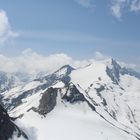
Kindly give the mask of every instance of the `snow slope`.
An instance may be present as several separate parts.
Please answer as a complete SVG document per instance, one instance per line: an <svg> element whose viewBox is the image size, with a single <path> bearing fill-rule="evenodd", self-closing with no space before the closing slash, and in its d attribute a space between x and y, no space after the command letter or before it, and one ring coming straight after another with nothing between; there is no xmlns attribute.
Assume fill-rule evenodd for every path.
<svg viewBox="0 0 140 140"><path fill-rule="evenodd" d="M52 112L48 114L46 118L43 117L39 115L32 111L25 115L21 120L17 121L17 124L21 125L20 123L24 124L24 128L26 131L26 128L31 129L29 132L32 131L36 134L28 134L30 138L37 137L33 140L47 140L45 139L52 140L63 140L67 139L68 140L84 140L86 139L91 140L95 139L102 140L126 140L124 139L131 140L135 140L135 138L131 136L125 134L125 133L110 125L102 119L94 112L87 107L87 105L85 105L77 104L76 107L72 105L68 105L68 107L60 106L62 107L55 108Z"/></svg>

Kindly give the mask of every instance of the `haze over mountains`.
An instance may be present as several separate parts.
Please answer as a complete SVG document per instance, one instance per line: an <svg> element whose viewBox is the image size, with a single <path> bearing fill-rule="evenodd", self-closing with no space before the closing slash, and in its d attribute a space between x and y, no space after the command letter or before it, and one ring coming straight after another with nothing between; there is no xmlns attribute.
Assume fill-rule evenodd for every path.
<svg viewBox="0 0 140 140"><path fill-rule="evenodd" d="M139 96L140 88L140 74L127 68L120 66L118 62L113 59L106 58L101 60L94 60L88 65L82 66L84 67L75 68L69 65L65 65L56 71L49 74L45 73L36 76L36 78L26 76L21 73L15 73L11 75L5 72L0 72L0 100L1 104L0 111L1 120L0 129L1 130L0 137L1 140L23 140L27 139L32 140L61 140L65 139L70 140L83 140L87 139L90 140L94 139L103 140L140 140L140 111L139 104L140 94ZM7 136L6 132L10 132L8 136Z"/></svg>

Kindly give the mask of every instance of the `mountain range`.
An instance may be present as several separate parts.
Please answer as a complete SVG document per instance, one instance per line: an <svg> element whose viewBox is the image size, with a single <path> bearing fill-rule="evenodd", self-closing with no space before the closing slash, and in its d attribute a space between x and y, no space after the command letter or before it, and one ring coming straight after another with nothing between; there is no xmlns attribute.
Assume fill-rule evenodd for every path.
<svg viewBox="0 0 140 140"><path fill-rule="evenodd" d="M134 70L123 67L116 61L113 59L107 59L103 60L95 60L89 65L78 68L74 68L69 65L62 66L61 68L51 74L45 74L33 79L28 75L20 73L9 74L5 72L0 72L0 140L67 140L94 140L92 139L101 140L140 140L140 109L139 105L140 95L140 74Z"/></svg>

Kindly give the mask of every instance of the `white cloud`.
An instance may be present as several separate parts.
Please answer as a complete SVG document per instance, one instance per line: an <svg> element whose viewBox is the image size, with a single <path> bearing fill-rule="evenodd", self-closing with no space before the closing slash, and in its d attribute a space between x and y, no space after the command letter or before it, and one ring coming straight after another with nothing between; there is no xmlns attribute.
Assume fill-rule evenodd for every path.
<svg viewBox="0 0 140 140"><path fill-rule="evenodd" d="M140 10L140 0L111 0L112 4L111 5L111 9L112 13L116 18L120 19L122 17L125 12L139 12Z"/></svg>
<svg viewBox="0 0 140 140"><path fill-rule="evenodd" d="M129 2L129 0L113 0L111 7L112 14L117 18L120 19L122 17L122 13L124 9L125 8L126 8Z"/></svg>
<svg viewBox="0 0 140 140"><path fill-rule="evenodd" d="M78 4L86 8L88 8L93 9L95 6L93 2L93 0L75 0Z"/></svg>
<svg viewBox="0 0 140 140"><path fill-rule="evenodd" d="M24 51L21 56L17 57L18 58L13 58L16 62L14 63L18 65L18 67L17 72L18 70L29 73L30 74L35 74L41 71L44 71L50 73L57 69L66 64L69 64L72 58L71 58L65 54L61 53L63 54L58 54L50 55L46 57L41 55L37 53L32 51L31 49L28 49Z"/></svg>
<svg viewBox="0 0 140 140"><path fill-rule="evenodd" d="M0 10L0 44L1 44L12 38L14 38L18 36L18 34L12 31L11 28L10 24L9 23L8 18L5 11L4 10Z"/></svg>
<svg viewBox="0 0 140 140"><path fill-rule="evenodd" d="M13 72L22 72L34 75L41 72L46 73L52 73L64 65L68 64L76 68L83 67L95 61L95 60L100 61L110 58L111 57L106 56L99 52L95 52L92 59L76 60L69 56L63 53L46 56L41 55L35 52L30 49L27 49L21 53L22 54L16 57L9 57L2 55L0 55L0 70L3 71L12 73ZM132 64L120 63L124 66L130 67L134 68L136 66Z"/></svg>
<svg viewBox="0 0 140 140"><path fill-rule="evenodd" d="M33 51L30 48L25 50L19 56L15 57L8 57L1 54L0 57L0 70L3 71L12 73L13 72L24 72L30 74L36 74L40 72L52 73L53 72L62 66L68 64L72 65L74 67L82 67L89 64L92 60L75 60L69 56L63 53L50 55L48 56L44 56L37 53Z"/></svg>
<svg viewBox="0 0 140 140"><path fill-rule="evenodd" d="M138 12L140 11L140 0L133 0L130 7L131 9L131 11Z"/></svg>
<svg viewBox="0 0 140 140"><path fill-rule="evenodd" d="M122 62L118 62L122 67L131 68L132 69L134 69L138 66L135 64L130 64Z"/></svg>
<svg viewBox="0 0 140 140"><path fill-rule="evenodd" d="M96 51L98 52L95 52L94 57L96 60L103 60L109 58L109 57L104 55L100 52Z"/></svg>
<svg viewBox="0 0 140 140"><path fill-rule="evenodd" d="M48 73L52 73L64 65L70 64L71 66L76 67L82 67L89 64L91 60L75 60L69 56L63 53L50 55L48 56L44 56L37 53L33 51L30 48L23 51L20 56L14 57L9 57L2 55L0 55L0 71L11 72L9 73L16 72L22 72L35 75L36 74L42 72Z"/></svg>
<svg viewBox="0 0 140 140"><path fill-rule="evenodd" d="M63 53L59 54L50 55L46 57L47 56L44 56L32 51L31 49L26 49L28 50L23 51L21 55L16 57L9 57L2 55L0 55L0 69L1 71L10 72L24 72L30 74L36 74L40 72L44 72L51 73L53 72L62 66L68 64L72 62L72 58Z"/></svg>
<svg viewBox="0 0 140 140"><path fill-rule="evenodd" d="M121 5L122 5L121 2L117 1L111 6L111 9L114 16L117 16L115 17L120 18L122 14L121 11L122 10Z"/></svg>

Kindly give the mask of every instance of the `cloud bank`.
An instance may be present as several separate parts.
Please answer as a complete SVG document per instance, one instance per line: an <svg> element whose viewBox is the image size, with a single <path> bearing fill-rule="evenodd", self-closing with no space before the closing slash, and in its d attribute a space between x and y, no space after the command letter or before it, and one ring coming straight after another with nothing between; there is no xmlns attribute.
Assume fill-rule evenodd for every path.
<svg viewBox="0 0 140 140"><path fill-rule="evenodd" d="M22 54L16 57L9 57L2 55L0 55L0 71L10 72L11 73L16 72L20 72L35 75L41 72L46 73L52 73L64 65L68 64L76 68L83 67L87 65L88 65L96 60L100 61L101 60L107 59L110 57L103 55L103 54L99 52L95 52L95 53L91 59L77 60L74 59L66 54L63 53L46 56L41 55L35 52L30 49L27 49L21 53Z"/></svg>
<svg viewBox="0 0 140 140"><path fill-rule="evenodd" d="M0 55L0 66L1 64L0 70L13 73L11 72L24 72L30 74L36 74L40 72L45 71L49 73L53 72L56 69L63 65L68 64L71 60L72 59L65 54L57 54L51 55L46 57L39 54L35 52L34 52L30 49L25 49L27 50L23 51L21 55L16 57L9 57L2 55Z"/></svg>
<svg viewBox="0 0 140 140"><path fill-rule="evenodd" d="M12 31L11 28L10 23L9 23L7 15L5 11L4 10L0 10L0 44L2 44L9 40L10 39L14 38L18 36L18 33Z"/></svg>

